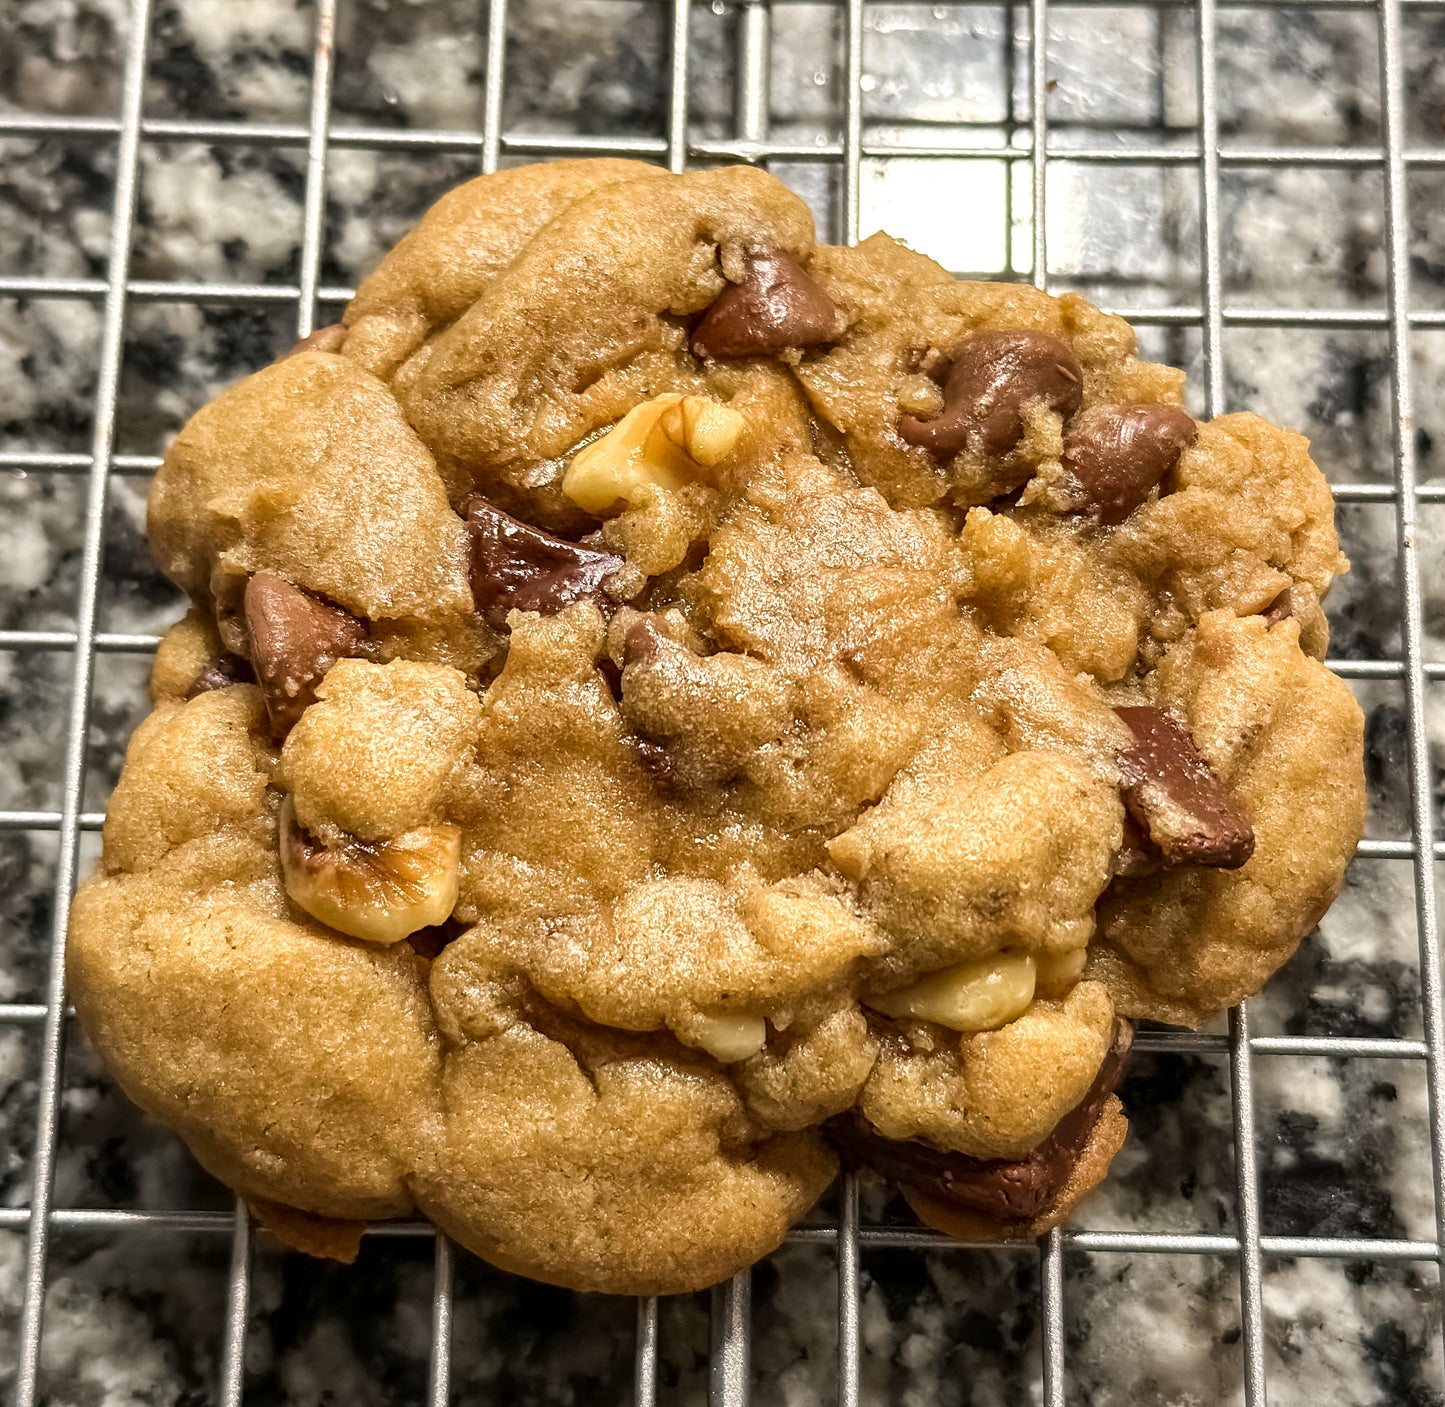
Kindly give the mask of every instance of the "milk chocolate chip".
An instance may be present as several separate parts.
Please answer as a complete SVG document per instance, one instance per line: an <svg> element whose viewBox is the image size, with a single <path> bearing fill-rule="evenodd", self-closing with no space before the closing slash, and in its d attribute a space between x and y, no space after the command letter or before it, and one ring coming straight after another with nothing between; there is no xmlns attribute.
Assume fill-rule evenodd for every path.
<svg viewBox="0 0 1445 1407"><path fill-rule="evenodd" d="M187 701L203 693L226 688L238 683L254 681L254 675L248 663L238 656L227 654L207 664L193 680L185 695Z"/></svg>
<svg viewBox="0 0 1445 1407"><path fill-rule="evenodd" d="M707 311L693 333L691 346L696 356L717 359L732 359L775 354L789 348L808 347L832 340L841 332L839 309L799 262L781 250L754 250L743 255L744 280L728 286Z"/></svg>
<svg viewBox="0 0 1445 1407"><path fill-rule="evenodd" d="M655 660L662 651L662 634L652 620L643 618L629 628L624 639L623 662L624 667L648 664Z"/></svg>
<svg viewBox="0 0 1445 1407"><path fill-rule="evenodd" d="M329 353L338 353L348 337L348 329L342 324L337 323L317 329L297 342L282 355L282 359L307 351L319 351Z"/></svg>
<svg viewBox="0 0 1445 1407"><path fill-rule="evenodd" d="M275 733L285 734L315 699L317 687L335 661L363 654L366 641L366 625L347 612L313 596L271 571L262 570L249 577L244 594L244 618L249 639L251 658Z"/></svg>
<svg viewBox="0 0 1445 1407"><path fill-rule="evenodd" d="M869 1166L892 1180L984 1217L1001 1226L1028 1222L1049 1209L1057 1198L1123 1072L1131 1038L1130 1026L1118 1021L1111 1046L1085 1098L1063 1117L1045 1140L1031 1153L1020 1160L987 1160L945 1150L918 1139L896 1140L883 1137L855 1110L829 1121L826 1131L849 1160Z"/></svg>
<svg viewBox="0 0 1445 1407"><path fill-rule="evenodd" d="M1212 773L1186 730L1160 709L1144 706L1115 709L1134 735L1134 745L1119 755L1124 804L1169 866L1190 865L1234 869L1248 862L1256 841L1250 823Z"/></svg>
<svg viewBox="0 0 1445 1407"><path fill-rule="evenodd" d="M592 599L606 612L613 604L602 590L602 582L624 564L620 557L583 547L511 517L480 496L473 496L462 506L471 541L470 583L477 612L496 630L506 630L507 613L514 608L550 616L583 599Z"/></svg>
<svg viewBox="0 0 1445 1407"><path fill-rule="evenodd" d="M1062 463L1071 478L1075 510L1110 526L1121 522L1147 499L1148 494L1178 462L1182 453L1196 441L1197 425L1184 410L1166 404L1098 408L1083 413L1072 422L1065 437Z"/></svg>
<svg viewBox="0 0 1445 1407"><path fill-rule="evenodd" d="M1113 863L1113 874L1128 879L1138 878L1157 872L1160 867L1160 855L1150 842L1146 831L1126 809L1123 821L1123 835L1121 845Z"/></svg>
<svg viewBox="0 0 1445 1407"><path fill-rule="evenodd" d="M1066 417L1079 408L1082 392L1082 372L1070 349L1056 337L1036 332L979 332L966 339L948 356L946 378L941 382L945 406L939 416L927 421L910 415L900 418L898 432L906 442L926 449L942 462L951 459L971 444L990 455L1003 455L1014 447L1023 433L1022 408L1030 401L1041 400L1048 408Z"/></svg>
<svg viewBox="0 0 1445 1407"><path fill-rule="evenodd" d="M1262 613L1269 629L1292 616L1292 605L1291 590L1287 587L1277 595L1267 608Z"/></svg>

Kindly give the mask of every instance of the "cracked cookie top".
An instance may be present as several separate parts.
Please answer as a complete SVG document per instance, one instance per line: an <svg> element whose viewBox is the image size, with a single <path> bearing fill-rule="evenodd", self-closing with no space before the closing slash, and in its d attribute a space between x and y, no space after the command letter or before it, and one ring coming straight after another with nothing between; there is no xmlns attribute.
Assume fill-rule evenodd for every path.
<svg viewBox="0 0 1445 1407"><path fill-rule="evenodd" d="M673 176L633 162L583 161L520 168L473 181L444 197L359 289L343 320L201 409L174 442L150 495L156 557L195 603L156 656L153 715L137 730L106 821L104 863L76 899L68 968L77 1011L124 1087L246 1198L341 1222L421 1211L498 1265L582 1288L654 1293L707 1285L767 1252L826 1187L841 1149L897 1176L924 1217L964 1234L1031 1234L1059 1219L1100 1176L1124 1129L1112 1093L1130 1016L1197 1024L1259 987L1330 904L1362 826L1361 717L1349 693L1321 664L1329 634L1319 602L1342 569L1329 492L1302 439L1248 414L1197 424L1180 405L1181 372L1139 360L1130 329L1076 296L961 281L882 234L849 249L818 246L806 206L771 176L740 166Z"/></svg>

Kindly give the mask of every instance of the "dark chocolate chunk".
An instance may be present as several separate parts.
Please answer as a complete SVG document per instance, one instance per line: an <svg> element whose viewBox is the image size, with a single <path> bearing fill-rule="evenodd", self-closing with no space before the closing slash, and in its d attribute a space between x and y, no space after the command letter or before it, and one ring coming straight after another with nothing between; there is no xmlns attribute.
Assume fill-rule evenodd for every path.
<svg viewBox="0 0 1445 1407"><path fill-rule="evenodd" d="M950 353L946 363L946 378L941 381L945 406L937 417L925 421L912 416L901 417L897 431L906 442L924 448L941 461L948 461L971 444L990 455L1004 455L1016 445L1023 432L1022 408L1031 401L1041 400L1052 410L1067 417L1078 408L1082 394L1082 372L1070 349L1058 338L1035 331L974 333Z"/></svg>
<svg viewBox="0 0 1445 1407"><path fill-rule="evenodd" d="M317 687L335 661L363 654L367 635L365 624L349 613L306 592L274 573L265 570L256 572L247 583L244 596L244 616L250 644L251 660L263 693L273 729L278 735L287 732L315 699Z"/></svg>
<svg viewBox="0 0 1445 1407"><path fill-rule="evenodd" d="M1262 614L1269 628L1291 617L1293 613L1292 604L1291 589L1287 587L1278 594Z"/></svg>
<svg viewBox="0 0 1445 1407"><path fill-rule="evenodd" d="M849 1160L869 1167L895 1181L1004 1225L1026 1223L1048 1210L1057 1198L1122 1075L1131 1038L1128 1023L1116 1022L1113 1041L1086 1096L1062 1118L1047 1138L1026 1157L1016 1160L986 1160L939 1148L920 1139L892 1140L876 1132L856 1109L829 1121L824 1130Z"/></svg>
<svg viewBox="0 0 1445 1407"><path fill-rule="evenodd" d="M1099 408L1085 412L1072 422L1065 437L1062 463L1071 478L1076 510L1107 525L1119 524L1146 500L1150 491L1174 468L1183 452L1196 441L1198 426L1181 408L1160 404Z"/></svg>
<svg viewBox="0 0 1445 1407"><path fill-rule="evenodd" d="M580 546L511 517L480 496L473 496L463 505L462 514L468 526L471 542L470 582L476 610L492 628L505 631L508 612L514 608L550 616L583 599L591 599L606 612L615 605L601 588L604 581L624 564L620 557Z"/></svg>
<svg viewBox="0 0 1445 1407"><path fill-rule="evenodd" d="M203 693L226 688L238 683L254 682L254 675L247 661L238 656L226 654L206 665L191 683L185 695L187 701Z"/></svg>
<svg viewBox="0 0 1445 1407"><path fill-rule="evenodd" d="M1119 755L1124 804L1169 866L1191 865L1233 869L1246 863L1254 851L1255 839L1251 824L1199 754L1188 731L1160 709L1144 706L1115 708L1134 736L1134 745Z"/></svg>
<svg viewBox="0 0 1445 1407"><path fill-rule="evenodd" d="M788 348L803 348L830 341L840 333L839 309L797 260L781 250L754 250L743 255L744 273L743 281L729 285L707 311L692 334L691 345L696 356L717 359L733 359L776 354Z"/></svg>

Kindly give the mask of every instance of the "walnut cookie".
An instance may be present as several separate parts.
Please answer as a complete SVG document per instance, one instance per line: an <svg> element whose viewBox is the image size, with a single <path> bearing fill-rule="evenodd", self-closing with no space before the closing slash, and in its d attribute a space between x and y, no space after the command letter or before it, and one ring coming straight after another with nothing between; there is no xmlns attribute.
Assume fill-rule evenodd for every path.
<svg viewBox="0 0 1445 1407"><path fill-rule="evenodd" d="M678 1292L716 1282L774 1248L848 1159L892 1176L927 1222L964 1237L1032 1237L1064 1218L1103 1175L1126 1130L1115 1089L1133 1017L1196 1025L1259 987L1330 905L1363 825L1362 714L1327 669L1321 598L1341 570L1329 491L1302 438L1244 413L1197 425L1180 406L1181 372L1137 360L1131 330L1076 296L961 281L881 233L850 249L818 246L806 206L773 178L743 166L676 175L604 159L525 167L474 180L444 197L362 286L344 317L194 415L153 484L149 528L159 562L195 603L157 653L151 715L136 732L105 824L103 864L75 898L68 975L82 1024L125 1089L294 1245L345 1256L363 1221L420 1212L495 1265L579 1289Z"/></svg>

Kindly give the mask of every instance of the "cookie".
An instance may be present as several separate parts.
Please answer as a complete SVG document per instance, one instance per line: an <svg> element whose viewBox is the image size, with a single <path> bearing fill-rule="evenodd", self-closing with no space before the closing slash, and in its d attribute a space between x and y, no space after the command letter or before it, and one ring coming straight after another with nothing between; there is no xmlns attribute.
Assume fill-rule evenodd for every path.
<svg viewBox="0 0 1445 1407"><path fill-rule="evenodd" d="M103 862L75 899L67 968L79 1019L123 1087L286 1240L317 1253L353 1255L360 1222L420 1212L497 1266L576 1288L646 1294L690 1290L720 1280L773 1249L847 1161L895 1180L924 1221L968 1238L1034 1236L1066 1217L1103 1175L1126 1129L1116 1089L1136 1017L1197 1025L1258 988L1331 903L1362 827L1361 711L1322 663L1329 633L1320 604L1343 561L1329 491L1302 438L1245 414L1197 424L1181 406L1181 372L1139 360L1130 328L1076 296L957 280L884 234L847 249L817 245L808 208L773 177L741 166L673 176L632 162L578 160L484 176L446 195L359 289L344 318L198 411L170 448L150 494L150 533L160 564L194 602L156 655L152 714L135 733L105 824Z"/></svg>

